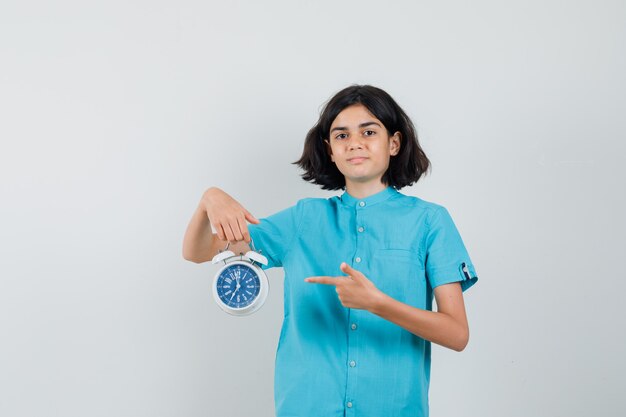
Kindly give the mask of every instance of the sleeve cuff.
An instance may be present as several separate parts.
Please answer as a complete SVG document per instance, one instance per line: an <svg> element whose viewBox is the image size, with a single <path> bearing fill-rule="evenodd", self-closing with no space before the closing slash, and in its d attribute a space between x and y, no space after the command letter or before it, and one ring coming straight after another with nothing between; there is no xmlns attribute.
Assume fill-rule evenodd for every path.
<svg viewBox="0 0 626 417"><path fill-rule="evenodd" d="M477 282L478 278L474 266L470 263L462 262L457 265L453 265L436 269L429 278L432 289L440 285L456 282L460 282L463 293Z"/></svg>

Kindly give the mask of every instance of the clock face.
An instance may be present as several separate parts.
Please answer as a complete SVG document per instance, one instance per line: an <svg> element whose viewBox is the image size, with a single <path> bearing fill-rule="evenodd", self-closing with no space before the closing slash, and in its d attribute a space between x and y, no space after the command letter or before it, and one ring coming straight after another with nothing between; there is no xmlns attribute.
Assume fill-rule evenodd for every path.
<svg viewBox="0 0 626 417"><path fill-rule="evenodd" d="M240 264L234 264L224 269L217 278L217 295L224 304L232 308L243 308L248 306L258 297L261 287L260 279L256 272L249 266Z"/></svg>

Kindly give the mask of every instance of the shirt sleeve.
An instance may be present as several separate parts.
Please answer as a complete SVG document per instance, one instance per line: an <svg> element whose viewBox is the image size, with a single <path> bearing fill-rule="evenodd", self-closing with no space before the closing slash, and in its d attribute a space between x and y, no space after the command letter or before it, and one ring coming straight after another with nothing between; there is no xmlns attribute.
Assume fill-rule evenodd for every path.
<svg viewBox="0 0 626 417"><path fill-rule="evenodd" d="M267 217L259 218L260 224L249 224L248 228L254 249L264 255L268 260L268 265L261 265L263 270L275 267L282 267L284 259L292 242L297 234L301 216L300 213L301 202L296 204Z"/></svg>
<svg viewBox="0 0 626 417"><path fill-rule="evenodd" d="M478 279L475 269L455 224L448 211L445 207L440 206L430 220L425 243L426 247L425 266L427 278L432 288L444 284L455 282L460 282L462 291L467 290L476 283Z"/></svg>

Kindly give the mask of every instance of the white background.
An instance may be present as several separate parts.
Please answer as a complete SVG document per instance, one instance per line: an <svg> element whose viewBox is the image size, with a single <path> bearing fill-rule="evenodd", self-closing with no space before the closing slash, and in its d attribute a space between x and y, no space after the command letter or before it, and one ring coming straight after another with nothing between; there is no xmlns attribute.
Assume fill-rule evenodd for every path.
<svg viewBox="0 0 626 417"><path fill-rule="evenodd" d="M621 1L441 1L263 1L73 1L8 1L0 4L0 416L273 416L273 360L282 318L282 269L270 270L271 290L267 304L255 315L244 319L226 316L209 297L213 266L184 261L181 238L205 188L222 187L258 217L268 216L304 198L336 196L302 180L293 162L300 157L305 134L316 121L322 104L339 89L354 83L369 83L389 91L415 122L421 144L434 165L430 175L402 192L444 205L455 219L480 278L465 295L471 334L469 345L461 354L434 344L430 400L432 417L625 416L622 391L626 383L624 319L624 157L626 153L626 4Z"/></svg>

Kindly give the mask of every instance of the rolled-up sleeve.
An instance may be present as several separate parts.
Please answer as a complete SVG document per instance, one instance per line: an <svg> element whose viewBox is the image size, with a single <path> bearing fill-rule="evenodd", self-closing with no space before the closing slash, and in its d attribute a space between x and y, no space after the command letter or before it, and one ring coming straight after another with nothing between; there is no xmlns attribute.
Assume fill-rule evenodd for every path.
<svg viewBox="0 0 626 417"><path fill-rule="evenodd" d="M429 220L429 229L425 239L426 254L425 259L425 269L431 288L444 284L455 282L460 282L462 291L467 290L476 283L478 279L474 265L470 258L460 234L446 207L440 206L434 212Z"/></svg>
<svg viewBox="0 0 626 417"><path fill-rule="evenodd" d="M284 259L293 241L297 234L300 222L301 200L298 203L267 217L260 218L260 224L249 224L248 228L254 248L268 259L268 265L263 265L261 269L267 269L275 267L282 267Z"/></svg>

